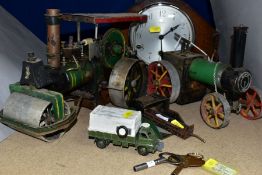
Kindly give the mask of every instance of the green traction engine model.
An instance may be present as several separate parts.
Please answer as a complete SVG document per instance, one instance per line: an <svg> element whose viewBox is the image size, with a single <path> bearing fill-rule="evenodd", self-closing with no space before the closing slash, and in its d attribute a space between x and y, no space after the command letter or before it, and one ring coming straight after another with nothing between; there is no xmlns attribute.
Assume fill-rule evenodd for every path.
<svg viewBox="0 0 262 175"><path fill-rule="evenodd" d="M252 81L251 73L246 68L233 68L229 65L218 62L214 62L209 60L203 55L187 51L181 52L165 52L161 61L152 62L148 67L148 86L147 90L148 94L158 94L166 97L170 97L170 102L178 102L179 104L183 104L193 102L202 99L201 106L201 114L202 118L207 125L213 128L222 128L228 125L229 121L229 116L232 111L239 113L244 117L252 120L261 118L262 107L261 102L261 94L259 90L251 85ZM205 95L207 92L206 87L208 87L215 90L215 92Z"/></svg>

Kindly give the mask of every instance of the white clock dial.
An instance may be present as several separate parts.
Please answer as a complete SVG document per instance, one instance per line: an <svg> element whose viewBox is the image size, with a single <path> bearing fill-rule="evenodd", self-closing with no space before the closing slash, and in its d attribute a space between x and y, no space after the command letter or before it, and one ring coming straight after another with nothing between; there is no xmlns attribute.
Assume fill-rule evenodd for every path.
<svg viewBox="0 0 262 175"><path fill-rule="evenodd" d="M147 15L148 19L146 23L139 24L131 27L130 32L130 40L132 48L137 51L137 57L142 60L143 60L148 64L152 62L161 60L160 52L161 50L161 41L159 38L160 35L165 35L162 41L162 52L168 51L181 50L181 43L179 42L177 37L175 37L175 33L193 42L195 37L194 28L192 23L188 16L182 11L178 8L172 5L159 3L148 7L139 12L140 14ZM177 28L172 31L169 30L174 27Z"/></svg>

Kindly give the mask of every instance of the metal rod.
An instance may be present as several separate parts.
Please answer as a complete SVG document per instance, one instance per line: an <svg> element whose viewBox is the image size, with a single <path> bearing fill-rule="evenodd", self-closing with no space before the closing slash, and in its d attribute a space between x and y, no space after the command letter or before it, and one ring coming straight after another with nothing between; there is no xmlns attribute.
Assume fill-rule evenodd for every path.
<svg viewBox="0 0 262 175"><path fill-rule="evenodd" d="M98 24L95 24L95 39L99 38L98 37Z"/></svg>
<svg viewBox="0 0 262 175"><path fill-rule="evenodd" d="M80 22L77 22L77 42L80 43L81 39L81 35L80 30L81 32L80 28L81 30Z"/></svg>

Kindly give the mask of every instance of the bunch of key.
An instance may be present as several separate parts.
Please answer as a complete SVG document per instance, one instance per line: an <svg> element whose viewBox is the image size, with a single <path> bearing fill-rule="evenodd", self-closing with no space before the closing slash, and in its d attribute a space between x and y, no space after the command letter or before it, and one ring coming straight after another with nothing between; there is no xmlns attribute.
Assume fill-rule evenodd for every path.
<svg viewBox="0 0 262 175"><path fill-rule="evenodd" d="M159 158L155 160L154 160L134 166L133 168L135 172L142 170L164 163L168 163L176 166L175 170L170 174L172 175L178 175L181 171L183 168L192 167L200 167L205 164L204 158L203 155L195 153L191 153L184 155L180 155L172 153L166 152L164 152L159 154Z"/></svg>

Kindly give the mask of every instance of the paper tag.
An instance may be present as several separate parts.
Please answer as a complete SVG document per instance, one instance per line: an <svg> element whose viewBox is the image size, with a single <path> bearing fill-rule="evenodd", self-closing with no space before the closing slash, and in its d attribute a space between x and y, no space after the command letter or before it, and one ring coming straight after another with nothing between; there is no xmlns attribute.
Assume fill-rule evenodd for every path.
<svg viewBox="0 0 262 175"><path fill-rule="evenodd" d="M150 33L160 33L161 29L160 26L151 26L149 29Z"/></svg>
<svg viewBox="0 0 262 175"><path fill-rule="evenodd" d="M148 161L150 162L146 162L146 163L148 167L148 168L152 167L156 165L154 161Z"/></svg>
<svg viewBox="0 0 262 175"><path fill-rule="evenodd" d="M123 117L126 118L128 118L133 115L133 111L128 110L128 112L127 110L124 114L123 112Z"/></svg>
<svg viewBox="0 0 262 175"><path fill-rule="evenodd" d="M168 118L160 114L157 114L155 115L163 120L168 121Z"/></svg>
<svg viewBox="0 0 262 175"><path fill-rule="evenodd" d="M237 173L237 171L229 167L226 167L228 166L222 164L214 159L209 159L209 160L205 162L205 163L202 167L206 170L207 170L215 174L216 175L236 175Z"/></svg>
<svg viewBox="0 0 262 175"><path fill-rule="evenodd" d="M171 123L176 126L180 128L184 129L184 127L180 122L176 120L172 120Z"/></svg>

